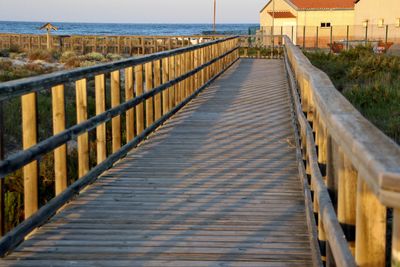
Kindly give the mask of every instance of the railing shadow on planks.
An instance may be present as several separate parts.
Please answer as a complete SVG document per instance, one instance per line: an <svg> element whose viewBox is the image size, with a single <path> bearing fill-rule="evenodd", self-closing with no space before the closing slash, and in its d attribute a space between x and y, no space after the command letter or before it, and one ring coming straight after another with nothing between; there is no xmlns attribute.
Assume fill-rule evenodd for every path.
<svg viewBox="0 0 400 267"><path fill-rule="evenodd" d="M335 88L327 75L312 65L299 48L294 45L289 38L285 37L285 63L288 74L295 117L299 137L299 169L313 194L313 198L308 205L314 212L318 227L318 237L323 257L326 261L326 266L391 266L400 267L400 147L363 117ZM388 208L393 208L392 237L386 237L391 225L387 223Z"/></svg>
<svg viewBox="0 0 400 267"><path fill-rule="evenodd" d="M235 36L192 46L136 58L132 58L97 66L53 73L36 77L13 81L0 84L0 102L21 96L22 108L22 124L23 150L9 156L0 162L0 177L3 177L23 167L24 183L24 198L25 220L2 238L0 242L0 254L4 255L18 245L34 229L44 223L66 203L84 188L141 142L227 69L239 59L239 39ZM43 206L38 208L38 159L48 153L54 153L55 187L56 197ZM37 136L37 94L51 87L53 123L53 136L39 142ZM79 179L67 188L67 143L77 137L79 174ZM75 83L77 124L66 129L65 96L65 84ZM89 119L87 110L89 78L94 80L96 115ZM89 131L96 131L95 143L97 159L97 165L90 169L89 162ZM107 156L106 123L112 121L112 152ZM105 81L107 74L110 78L111 108L106 110ZM122 140L121 129L121 116L125 116L126 126L126 140ZM125 98L121 104L121 72L124 72ZM1 188L2 196L4 201L4 188ZM1 215L4 220L4 208Z"/></svg>

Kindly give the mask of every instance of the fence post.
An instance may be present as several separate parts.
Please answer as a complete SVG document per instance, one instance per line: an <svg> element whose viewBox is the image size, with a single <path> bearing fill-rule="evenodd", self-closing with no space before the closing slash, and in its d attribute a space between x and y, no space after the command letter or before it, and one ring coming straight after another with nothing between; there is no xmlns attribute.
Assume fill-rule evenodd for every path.
<svg viewBox="0 0 400 267"><path fill-rule="evenodd" d="M95 92L96 112L96 116L104 112L105 112L106 106L106 99L105 101L106 96L105 91L105 77L104 73L99 75L95 76ZM97 156L97 165L104 161L107 157L106 138L106 125L107 124L103 123L96 128L96 134Z"/></svg>
<svg viewBox="0 0 400 267"><path fill-rule="evenodd" d="M164 115L169 112L170 108L170 94L171 88L168 88L162 92L162 114ZM162 59L162 82L163 84L168 82L169 80L169 58L167 57Z"/></svg>
<svg viewBox="0 0 400 267"><path fill-rule="evenodd" d="M3 236L5 233L5 202L4 204L5 198L5 192L4 183L5 177L0 177L0 236ZM4 146L4 119L3 106L3 102L0 101L0 160L4 160L4 155L5 151Z"/></svg>
<svg viewBox="0 0 400 267"><path fill-rule="evenodd" d="M388 41L388 29L389 25L386 25L385 40L385 52L386 52Z"/></svg>
<svg viewBox="0 0 400 267"><path fill-rule="evenodd" d="M349 25L347 25L347 29L346 38L347 38L346 41L347 39L346 46L346 50L349 50Z"/></svg>
<svg viewBox="0 0 400 267"><path fill-rule="evenodd" d="M81 123L87 120L87 79L82 79L77 81L76 82L76 100L77 124ZM85 175L89 170L89 149L88 132L78 136L78 160L79 178Z"/></svg>
<svg viewBox="0 0 400 267"><path fill-rule="evenodd" d="M125 99L126 101L130 100L134 98L134 80L133 67L129 67L125 69ZM126 113L126 141L127 143L131 141L134 137L135 136L134 117L134 108L130 108ZM130 50L131 52L131 47Z"/></svg>
<svg viewBox="0 0 400 267"><path fill-rule="evenodd" d="M366 23L365 32L365 45L369 44L368 43L368 22Z"/></svg>
<svg viewBox="0 0 400 267"><path fill-rule="evenodd" d="M303 49L305 49L306 37L305 36L306 30L306 26L303 26Z"/></svg>
<svg viewBox="0 0 400 267"><path fill-rule="evenodd" d="M154 97L154 116L156 121L161 118L162 114L162 102L161 97L162 93L157 93ZM161 62L160 60L156 60L155 62L154 60L154 88L159 87L157 86L161 85Z"/></svg>
<svg viewBox="0 0 400 267"><path fill-rule="evenodd" d="M138 65L134 67L136 88L136 96L139 96L143 94L143 65ZM141 134L144 130L144 105L142 101L141 103L136 106L136 123L137 135Z"/></svg>
<svg viewBox="0 0 400 267"><path fill-rule="evenodd" d="M318 49L319 45L319 28L317 25L316 30L316 49Z"/></svg>
<svg viewBox="0 0 400 267"><path fill-rule="evenodd" d="M31 93L21 97L22 113L22 120L23 142L23 149L27 149L31 147L37 143L37 104L36 93ZM32 214L36 212L38 208L38 162L34 161L23 168L24 180L24 201L25 219L29 218Z"/></svg>
<svg viewBox="0 0 400 267"><path fill-rule="evenodd" d="M400 266L400 209L396 208L398 209L394 209L393 214L393 223L392 252L392 266Z"/></svg>
<svg viewBox="0 0 400 267"><path fill-rule="evenodd" d="M176 57L175 56L171 56L169 59L169 79L171 80L175 79L176 67L175 65L176 61L175 62ZM168 90L170 90L169 95L169 106L171 110L174 106L175 108L176 98L176 90L177 86L175 85L174 85Z"/></svg>
<svg viewBox="0 0 400 267"><path fill-rule="evenodd" d="M119 106L121 102L120 81L120 73L118 69L117 71L115 71L111 72L111 108ZM118 151L121 147L121 116L117 116L112 119L112 152L114 153Z"/></svg>
<svg viewBox="0 0 400 267"><path fill-rule="evenodd" d="M60 85L52 88L52 97L53 119L53 131L54 135L59 133L65 130L65 100L64 85ZM54 160L55 182L55 187L56 195L58 195L64 191L67 187L67 145L63 145L58 148L54 150Z"/></svg>
<svg viewBox="0 0 400 267"><path fill-rule="evenodd" d="M349 242L349 246L354 256L355 248L355 235L356 213L356 203L357 181L357 172L351 163L351 161L346 157L341 149L339 149L339 160L338 165L339 169L338 180L338 193L337 214L339 222L342 227L344 233L348 242Z"/></svg>
<svg viewBox="0 0 400 267"><path fill-rule="evenodd" d="M153 62L150 62L145 64L145 91L148 92L152 90L153 86ZM152 125L154 121L154 112L153 97L152 97L146 100L146 128Z"/></svg>
<svg viewBox="0 0 400 267"><path fill-rule="evenodd" d="M331 26L330 29L330 52L334 51L333 50L333 26Z"/></svg>
<svg viewBox="0 0 400 267"><path fill-rule="evenodd" d="M357 265L361 267L366 266L383 267L385 266L386 248L386 207L381 204L369 187L359 174L357 188L356 213L356 239L355 256Z"/></svg>

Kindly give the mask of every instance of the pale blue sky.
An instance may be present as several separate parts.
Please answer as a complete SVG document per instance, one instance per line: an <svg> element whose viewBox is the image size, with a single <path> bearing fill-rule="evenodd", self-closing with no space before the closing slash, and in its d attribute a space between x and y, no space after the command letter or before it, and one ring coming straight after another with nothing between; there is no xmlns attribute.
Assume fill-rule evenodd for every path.
<svg viewBox="0 0 400 267"><path fill-rule="evenodd" d="M213 0L0 0L0 20L29 21L77 22L95 22L148 23L212 23ZM259 23L259 12L267 0L217 0L218 6L218 23Z"/></svg>

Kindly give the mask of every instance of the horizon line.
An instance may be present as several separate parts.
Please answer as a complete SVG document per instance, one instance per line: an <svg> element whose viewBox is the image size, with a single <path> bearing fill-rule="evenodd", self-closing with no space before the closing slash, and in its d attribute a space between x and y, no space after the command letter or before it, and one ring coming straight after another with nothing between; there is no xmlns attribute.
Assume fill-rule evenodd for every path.
<svg viewBox="0 0 400 267"><path fill-rule="evenodd" d="M33 20L29 21L27 20L6 20L0 19L0 22L14 22L35 23L64 23L85 24L174 24L181 25L194 24L192 25L200 24L213 25L213 23L207 22L84 22L80 21L76 22L68 21L55 21L51 20L47 21L43 20ZM252 24L261 24L258 22L224 22L218 23L217 21L217 25L224 25L231 24L229 25Z"/></svg>

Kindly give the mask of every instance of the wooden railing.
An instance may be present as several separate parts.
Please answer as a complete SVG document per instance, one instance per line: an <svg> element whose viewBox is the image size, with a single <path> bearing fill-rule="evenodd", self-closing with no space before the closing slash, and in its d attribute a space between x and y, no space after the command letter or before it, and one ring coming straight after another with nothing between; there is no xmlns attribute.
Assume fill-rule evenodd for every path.
<svg viewBox="0 0 400 267"><path fill-rule="evenodd" d="M326 261L327 266L387 266L391 264L396 267L400 266L400 147L365 119L335 88L327 75L313 66L297 47L293 45L289 38L285 37L285 59L292 91L292 95L300 139L301 155L300 168L309 180L309 185L313 193L312 207L316 217L318 228L318 236L321 246L321 253ZM393 218L388 218L388 208L393 208ZM392 228L392 237L387 235Z"/></svg>
<svg viewBox="0 0 400 267"><path fill-rule="evenodd" d="M0 254L3 255L17 245L34 229L45 222L68 201L137 145L207 86L238 59L238 37L230 37L206 43L178 49L91 67L59 72L0 84L0 102L12 98L21 97L22 111L23 150L9 156L0 162L0 177L4 177L23 167L24 181L24 197L25 221L5 235L0 242ZM38 166L40 157L48 153L54 153L55 189L57 196L40 208L38 204ZM38 92L51 88L54 135L40 142L37 137L37 122L36 115L39 107L36 100ZM78 151L79 179L67 188L67 142L77 138ZM65 92L66 84L75 84L77 124L66 129L65 101ZM94 81L96 114L89 119L87 110L89 79ZM94 140L97 160L93 169L89 164L89 131L95 131L96 136ZM107 155L106 123L111 121L112 131L111 153ZM106 109L106 90L111 90L111 109ZM121 124L125 120L125 141L121 134ZM125 87L125 100L121 99L121 84ZM111 81L107 89L106 77ZM120 82L123 71L124 83Z"/></svg>
<svg viewBox="0 0 400 267"><path fill-rule="evenodd" d="M91 52L123 54L136 55L141 55L164 51L202 43L222 38L222 36L204 36L200 35L192 36L97 36L75 35L70 36L52 35L50 41L51 49L62 51L75 51L83 54ZM19 34L13 34L0 34L0 50L15 47L27 51L47 49L47 35Z"/></svg>

